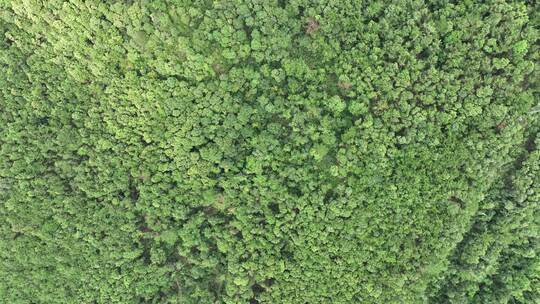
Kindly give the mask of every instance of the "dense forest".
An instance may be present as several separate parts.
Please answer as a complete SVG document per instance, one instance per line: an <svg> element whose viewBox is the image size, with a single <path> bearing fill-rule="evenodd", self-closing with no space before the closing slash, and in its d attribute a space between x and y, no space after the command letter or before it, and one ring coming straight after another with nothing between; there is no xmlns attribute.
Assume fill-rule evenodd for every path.
<svg viewBox="0 0 540 304"><path fill-rule="evenodd" d="M0 302L9 304L216 303L358 303L391 304L540 303L540 33L540 6L536 1L366 0L0 0Z"/></svg>

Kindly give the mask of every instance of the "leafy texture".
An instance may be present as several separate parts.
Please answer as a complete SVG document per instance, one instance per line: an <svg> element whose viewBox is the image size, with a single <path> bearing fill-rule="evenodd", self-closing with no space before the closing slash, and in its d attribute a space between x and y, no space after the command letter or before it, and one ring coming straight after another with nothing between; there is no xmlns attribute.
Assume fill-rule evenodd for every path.
<svg viewBox="0 0 540 304"><path fill-rule="evenodd" d="M1 0L0 5L0 269L0 297L4 303L496 303L540 303L540 141L538 7L535 1L371 1L243 0L217 1L195 0L71 1Z"/></svg>

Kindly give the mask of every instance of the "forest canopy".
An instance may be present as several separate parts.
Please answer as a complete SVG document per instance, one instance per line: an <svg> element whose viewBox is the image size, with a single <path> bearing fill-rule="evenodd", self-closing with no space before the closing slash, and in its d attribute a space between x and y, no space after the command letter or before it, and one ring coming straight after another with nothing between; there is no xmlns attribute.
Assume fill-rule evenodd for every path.
<svg viewBox="0 0 540 304"><path fill-rule="evenodd" d="M310 0L93 0L0 0L0 302L13 304L108 303L372 303L376 304L453 303L540 303L540 191L539 6L536 1Z"/></svg>

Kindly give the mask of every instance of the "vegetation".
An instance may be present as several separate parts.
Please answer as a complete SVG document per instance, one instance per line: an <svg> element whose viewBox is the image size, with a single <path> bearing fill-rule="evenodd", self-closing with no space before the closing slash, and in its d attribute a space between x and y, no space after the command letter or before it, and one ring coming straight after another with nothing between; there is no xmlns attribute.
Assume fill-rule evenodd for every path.
<svg viewBox="0 0 540 304"><path fill-rule="evenodd" d="M263 0L94 0L0 0L0 297L4 303L485 303L540 303L540 196L539 7L536 1L491 0L487 1L413 0L377 1Z"/></svg>

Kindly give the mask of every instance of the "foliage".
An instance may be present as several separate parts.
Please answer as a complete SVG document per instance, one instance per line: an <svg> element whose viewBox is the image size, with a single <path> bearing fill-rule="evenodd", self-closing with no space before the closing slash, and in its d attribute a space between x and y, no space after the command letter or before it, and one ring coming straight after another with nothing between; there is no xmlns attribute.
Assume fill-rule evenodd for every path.
<svg viewBox="0 0 540 304"><path fill-rule="evenodd" d="M0 298L9 303L540 303L540 155L538 6L535 1L424 1L190 0L71 1L1 0L0 9Z"/></svg>

